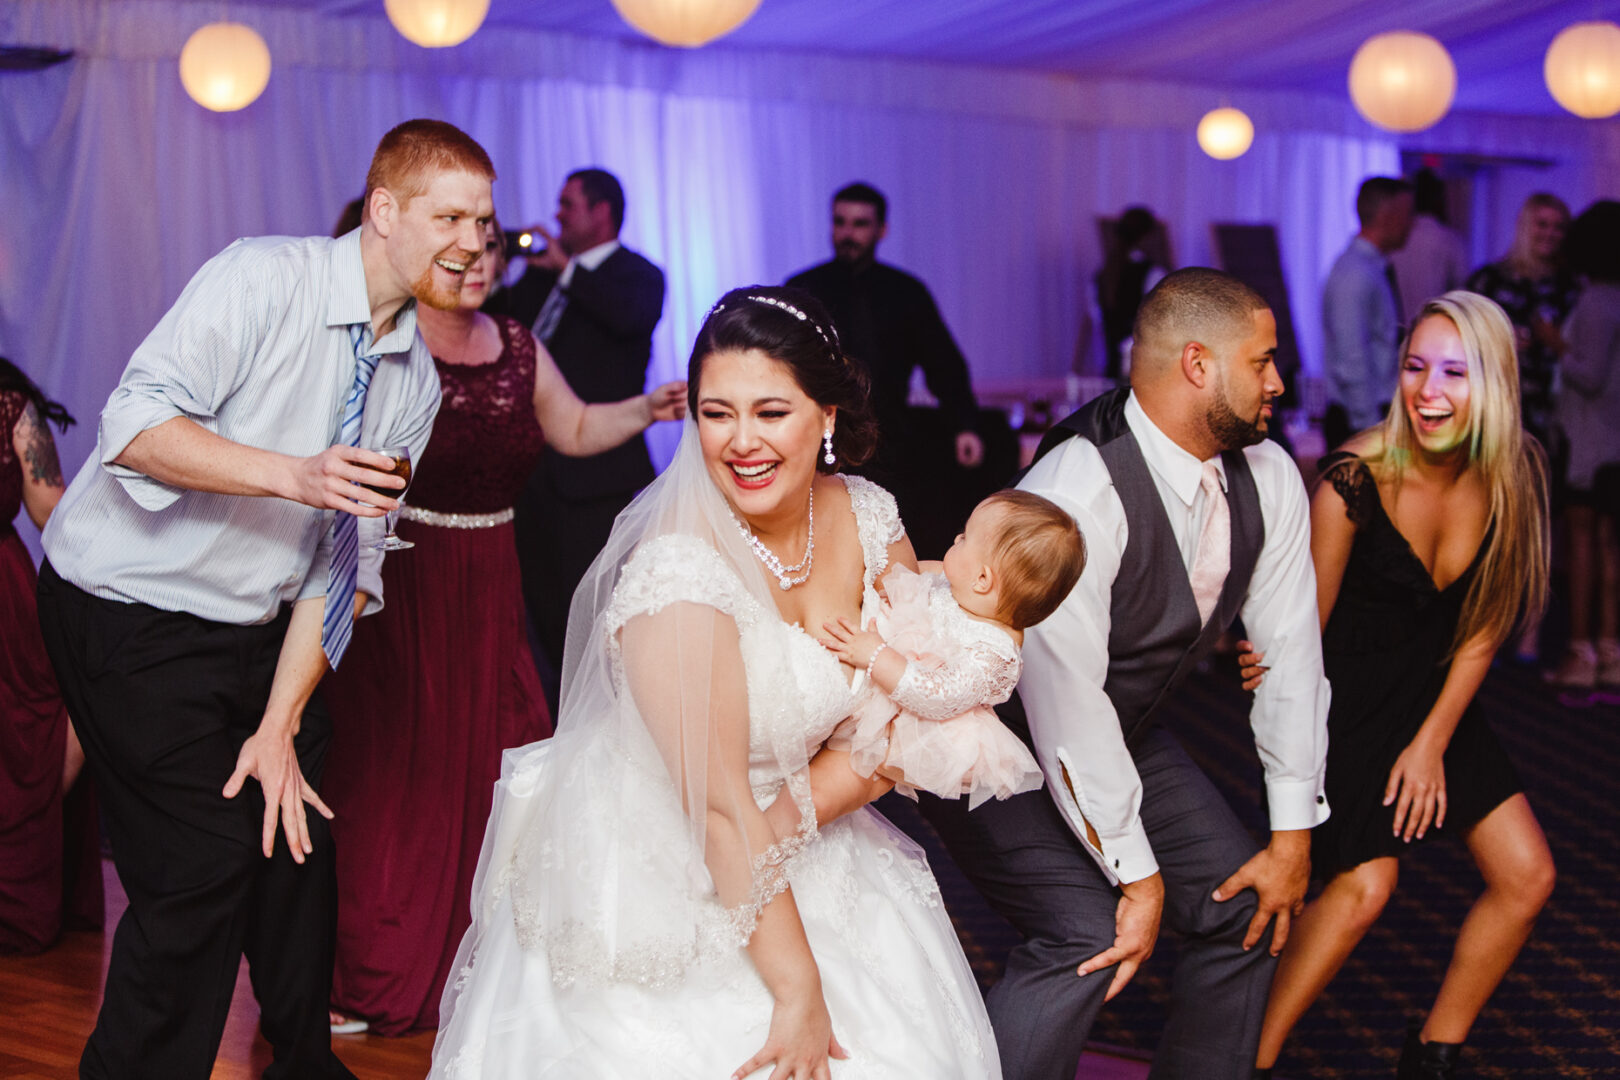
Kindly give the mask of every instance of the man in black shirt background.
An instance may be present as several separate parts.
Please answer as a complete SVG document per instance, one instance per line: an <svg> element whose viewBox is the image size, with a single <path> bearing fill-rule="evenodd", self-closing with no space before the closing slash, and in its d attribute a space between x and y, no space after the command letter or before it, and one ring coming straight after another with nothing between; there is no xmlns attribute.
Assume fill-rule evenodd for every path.
<svg viewBox="0 0 1620 1080"><path fill-rule="evenodd" d="M935 495L948 485L955 466L976 468L984 458L984 445L976 429L977 409L966 363L925 284L912 275L876 260L876 246L887 234L887 199L871 185L857 182L840 189L832 198L833 259L795 274L787 283L812 293L829 308L846 353L866 366L871 376L872 400L881 431L877 458L863 470L893 492L920 556L939 558L962 521L934 520ZM939 402L940 418L954 438L954 457L937 446L920 411L907 408L911 375L920 366L930 391Z"/></svg>

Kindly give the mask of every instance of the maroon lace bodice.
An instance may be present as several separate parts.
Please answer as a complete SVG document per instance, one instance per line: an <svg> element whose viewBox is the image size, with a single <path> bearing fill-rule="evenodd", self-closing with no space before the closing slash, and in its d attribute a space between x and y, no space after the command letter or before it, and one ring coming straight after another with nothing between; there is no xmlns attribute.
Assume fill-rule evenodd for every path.
<svg viewBox="0 0 1620 1080"><path fill-rule="evenodd" d="M424 509L449 513L488 513L511 507L541 454L545 442L532 405L537 347L528 330L514 320L496 316L503 347L496 362L479 365L450 364L435 358L443 398L427 449L406 497L406 503Z"/></svg>
<svg viewBox="0 0 1620 1080"><path fill-rule="evenodd" d="M14 430L29 401L22 393L13 391L0 391L0 536L8 531L21 506L23 485L21 463L14 448Z"/></svg>

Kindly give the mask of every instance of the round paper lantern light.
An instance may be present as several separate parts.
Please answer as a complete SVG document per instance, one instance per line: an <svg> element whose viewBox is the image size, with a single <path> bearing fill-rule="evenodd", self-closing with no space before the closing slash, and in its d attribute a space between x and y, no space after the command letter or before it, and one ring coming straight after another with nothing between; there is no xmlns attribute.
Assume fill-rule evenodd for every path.
<svg viewBox="0 0 1620 1080"><path fill-rule="evenodd" d="M400 34L415 44L427 48L439 48L457 45L471 37L480 27L488 12L490 0L385 0L385 9L388 17Z"/></svg>
<svg viewBox="0 0 1620 1080"><path fill-rule="evenodd" d="M1196 135L1199 146L1209 156L1218 160L1230 160L1239 157L1248 151L1254 139L1254 129L1250 118L1240 110L1230 107L1221 107L1204 114L1197 127Z"/></svg>
<svg viewBox="0 0 1620 1080"><path fill-rule="evenodd" d="M614 6L627 23L644 34L666 45L691 48L699 47L733 31L749 18L759 6L761 0L612 0Z"/></svg>
<svg viewBox="0 0 1620 1080"><path fill-rule="evenodd" d="M1357 110L1371 123L1386 130L1409 133L1425 130L1439 121L1449 110L1456 91L1456 68L1446 49L1433 37L1417 32L1397 31L1377 35L1367 40L1356 52L1349 70L1349 92Z"/></svg>
<svg viewBox="0 0 1620 1080"><path fill-rule="evenodd" d="M1571 25L1557 35L1547 52L1544 65L1545 80L1552 95L1559 104L1577 116L1594 119L1608 118L1620 111L1620 27L1611 22L1586 22Z"/></svg>
<svg viewBox="0 0 1620 1080"><path fill-rule="evenodd" d="M247 25L229 22L215 22L199 28L186 41L179 58L179 75L185 90L199 104L212 111L225 112L240 110L258 98L267 85L271 72L271 55L262 37Z"/></svg>

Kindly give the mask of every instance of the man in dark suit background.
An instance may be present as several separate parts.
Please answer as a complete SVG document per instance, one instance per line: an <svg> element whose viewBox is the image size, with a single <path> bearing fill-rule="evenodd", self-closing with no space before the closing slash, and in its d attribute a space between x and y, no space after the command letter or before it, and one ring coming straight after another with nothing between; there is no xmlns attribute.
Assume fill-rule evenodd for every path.
<svg viewBox="0 0 1620 1080"><path fill-rule="evenodd" d="M612 402L644 392L653 331L661 318L665 289L663 272L644 257L622 246L618 239L625 213L625 193L615 175L597 167L571 172L558 196L556 235L540 227L548 247L528 260L528 268L516 283L498 293L487 306L530 325L537 339L546 346L574 392L586 403ZM560 672L569 607L574 589L609 536L614 518L655 475L644 439L636 438L613 450L581 459L545 452L516 508L515 525L526 605L537 636L554 674Z"/></svg>
<svg viewBox="0 0 1620 1080"><path fill-rule="evenodd" d="M954 463L971 469L983 461L984 445L976 430L977 410L966 362L926 285L913 275L875 260L876 246L887 234L887 202L881 191L858 181L839 190L832 199L833 259L795 274L787 283L812 293L828 307L847 354L866 365L871 377L872 401L881 432L876 458L864 471L893 492L918 552L924 558L939 558L962 522L952 511L934 528L934 512L951 471L950 453L932 454L908 402L911 372L921 366L930 391L938 400L941 417L954 439Z"/></svg>

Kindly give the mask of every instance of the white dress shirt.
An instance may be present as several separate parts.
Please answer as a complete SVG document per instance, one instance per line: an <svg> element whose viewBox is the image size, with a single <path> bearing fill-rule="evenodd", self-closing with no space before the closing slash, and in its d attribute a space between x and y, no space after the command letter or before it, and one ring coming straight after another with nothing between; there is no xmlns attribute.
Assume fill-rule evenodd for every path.
<svg viewBox="0 0 1620 1080"><path fill-rule="evenodd" d="M1037 754L1054 801L1077 836L1113 883L1136 881L1154 874L1158 867L1141 819L1142 786L1113 705L1103 689L1107 673L1112 591L1128 536L1126 513L1097 447L1078 436L1061 444L1031 469L1019 486L1052 499L1074 516L1087 541L1087 564L1075 588L1050 618L1026 631L1021 692ZM1323 792L1329 695L1322 662L1314 568L1310 558L1308 502L1297 467L1281 447L1266 440L1244 450L1257 490L1266 535L1240 612L1248 633L1270 667L1252 705L1251 724L1264 773L1273 830L1313 828L1329 815ZM1207 506L1199 483L1203 464L1154 426L1132 393L1125 406L1125 419L1140 445L1186 566L1190 569ZM1087 840L1087 822L1099 834L1100 850ZM1219 456L1213 459L1226 484Z"/></svg>
<svg viewBox="0 0 1620 1080"><path fill-rule="evenodd" d="M1418 213L1414 218L1405 246L1389 255L1389 262L1394 266L1401 299L1401 317L1409 326L1426 302L1448 291L1463 287L1471 270L1470 262L1462 241L1456 233L1430 214Z"/></svg>
<svg viewBox="0 0 1620 1080"><path fill-rule="evenodd" d="M182 489L114 463L136 435L180 415L233 442L305 458L335 444L357 367L349 326L372 321L357 229L339 239L274 237L239 240L204 265L135 353L101 414L96 451L76 475L44 530L42 544L54 568L66 580L96 596L193 614L217 622L251 626L271 620L286 602L326 595L333 513L275 497L256 498ZM418 463L440 402L434 362L417 333L415 303L407 301L390 332L365 351L383 355L367 391L360 446L406 445ZM361 519L358 589L372 598L367 613L381 608L383 553L368 546L380 533L379 519Z"/></svg>
<svg viewBox="0 0 1620 1080"><path fill-rule="evenodd" d="M570 286L577 267L582 266L587 271L594 272L611 255L621 247L620 241L615 238L571 256L559 276L558 283L565 290Z"/></svg>

